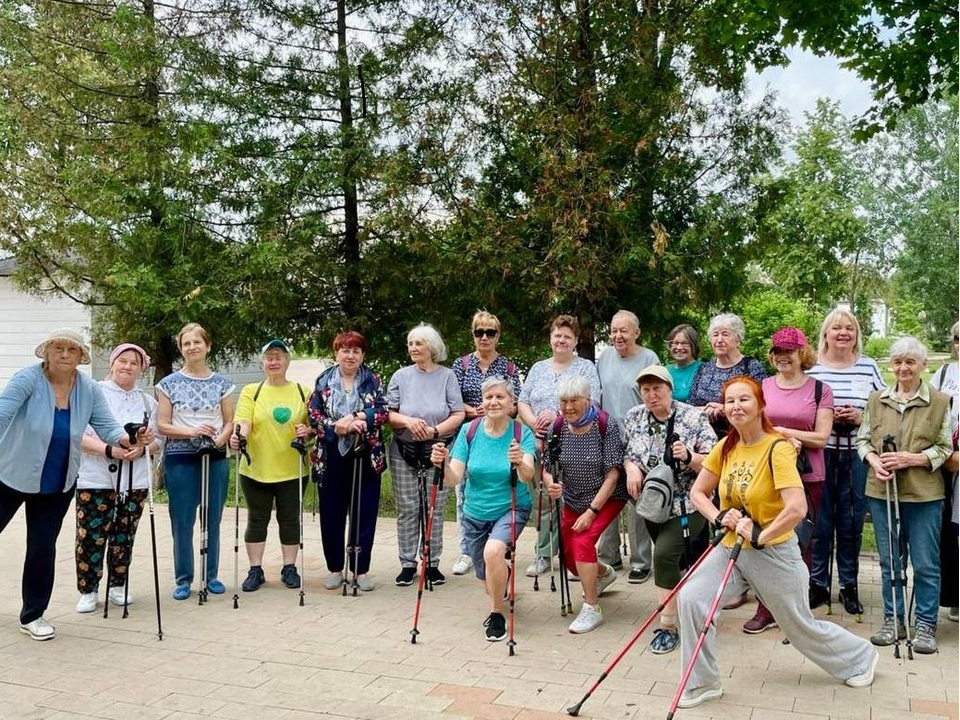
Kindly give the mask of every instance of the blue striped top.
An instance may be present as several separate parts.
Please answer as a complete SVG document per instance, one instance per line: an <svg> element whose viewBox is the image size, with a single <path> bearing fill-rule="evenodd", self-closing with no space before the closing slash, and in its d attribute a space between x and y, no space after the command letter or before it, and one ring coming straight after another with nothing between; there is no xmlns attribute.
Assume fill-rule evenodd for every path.
<svg viewBox="0 0 960 720"><path fill-rule="evenodd" d="M862 413L866 406L870 393L875 390L882 390L885 386L876 361L862 354L853 365L845 368L833 368L817 363L806 373L828 384L833 391L835 407L849 405ZM831 433L827 446L834 449L838 447L838 439L836 433Z"/></svg>

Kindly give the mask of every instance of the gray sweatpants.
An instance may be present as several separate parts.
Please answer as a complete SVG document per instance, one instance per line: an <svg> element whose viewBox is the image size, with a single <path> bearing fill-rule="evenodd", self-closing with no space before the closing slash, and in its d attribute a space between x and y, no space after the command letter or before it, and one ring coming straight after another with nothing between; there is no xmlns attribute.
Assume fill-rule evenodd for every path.
<svg viewBox="0 0 960 720"><path fill-rule="evenodd" d="M652 542L644 521L636 512L636 504L635 500L629 500L620 513L625 516L628 531L630 556L629 561L631 570L651 570ZM599 560L612 566L622 562L620 543L621 538L620 529L620 521L609 523L601 536L597 546Z"/></svg>
<svg viewBox="0 0 960 720"><path fill-rule="evenodd" d="M394 441L390 446L389 455L392 486L397 508L397 536L401 567L417 567L418 559L422 546L420 513L421 501L417 471L405 463ZM431 537L430 566L437 567L443 548L443 518L448 490L440 490L437 495ZM428 506L432 489L433 469L427 469L424 487Z"/></svg>
<svg viewBox="0 0 960 720"><path fill-rule="evenodd" d="M869 642L852 634L835 623L815 619L808 605L809 574L801 558L797 541L795 536L786 542L759 550L743 548L724 591L720 605L746 591L748 583L773 615L782 631L796 649L839 681L868 671L875 651ZM687 666L729 559L729 550L721 545L710 554L679 593L679 605L682 669ZM711 624L687 685L688 689L715 685L721 680L714 650L716 632L715 624Z"/></svg>

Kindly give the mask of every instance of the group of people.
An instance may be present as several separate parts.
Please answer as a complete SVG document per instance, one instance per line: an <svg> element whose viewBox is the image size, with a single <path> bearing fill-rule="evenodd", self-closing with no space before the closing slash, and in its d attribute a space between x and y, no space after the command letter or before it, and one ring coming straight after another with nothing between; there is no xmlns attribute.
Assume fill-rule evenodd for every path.
<svg viewBox="0 0 960 720"><path fill-rule="evenodd" d="M108 377L98 384L76 370L90 355L81 336L57 331L36 349L42 362L17 373L0 396L0 529L26 503L28 536L20 627L37 640L55 635L43 616L52 590L55 540L71 500L76 495L78 613L96 609L105 560L109 586L105 602L132 603L126 582L133 540L153 473L148 459L161 453L174 546L174 599L190 598L194 577L194 527L201 502L209 535L202 571L210 594L226 592L219 576L219 528L228 485L228 450L243 451L236 464L249 515L244 536L250 566L241 590L252 593L269 580L262 563L271 515L276 513L283 558L279 579L289 589L303 584L297 566L304 489L311 476L317 485L327 589L341 589L351 572L355 590L373 591L370 569L383 473L389 464L397 514L398 587L414 584L420 567L431 586L442 586L443 512L447 490L455 486L459 543L452 573L475 572L490 600L484 635L492 642L507 638L505 615L517 536L529 521L537 530L535 557L525 573L536 578L560 563L582 587L583 603L568 630L585 634L604 622L600 599L624 568L628 583L643 583L652 575L664 606L650 651L690 656L726 562L724 553L712 553L675 598L671 592L706 547L713 530L727 533L724 546L744 543L736 569L723 592L724 608L742 606L752 589L759 605L742 630L755 634L778 625L799 651L854 688L871 683L878 656L869 644L811 613L832 598L836 564L838 598L848 612L859 616L858 564L865 511L870 510L881 558L885 623L870 639L874 646L892 645L906 635L910 618L897 598L907 556L912 563L917 617L910 636L916 653L935 653L938 608L945 605L956 620L956 584L941 588L941 554L957 548L957 324L952 328L953 360L926 381L927 349L914 338L899 338L890 350L894 382L885 386L877 362L863 355L860 326L849 310L835 309L824 318L815 349L799 328L781 327L769 340L769 377L760 361L740 352L746 329L738 315L713 316L706 333L713 357L704 361L698 331L680 324L667 335L668 365L641 342L637 315L621 310L611 318L609 344L595 364L576 354L580 326L573 316L559 315L550 326L551 356L533 364L525 375L497 350L502 330L498 317L480 310L471 321L474 351L446 365L447 347L434 327L421 323L406 335L410 364L396 371L385 386L366 362L367 339L351 330L333 340L334 362L310 389L287 379L291 348L274 339L260 349L264 378L242 389L235 409L232 383L207 365L212 340L202 326L188 323L177 336L183 367L156 383L156 399L136 386L151 360L144 349L128 342L112 350ZM688 707L721 694L711 629L679 706ZM662 508L650 510L655 483L671 488ZM437 471L442 479L431 514L426 500ZM630 536L627 557L621 557L621 524ZM887 494L892 483L899 493L892 518Z"/></svg>

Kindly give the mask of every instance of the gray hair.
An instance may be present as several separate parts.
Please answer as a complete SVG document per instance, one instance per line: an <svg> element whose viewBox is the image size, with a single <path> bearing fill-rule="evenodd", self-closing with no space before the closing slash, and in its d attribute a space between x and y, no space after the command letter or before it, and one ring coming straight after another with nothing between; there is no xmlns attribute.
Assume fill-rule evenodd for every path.
<svg viewBox="0 0 960 720"><path fill-rule="evenodd" d="M640 329L640 322L638 316L630 310L620 309L615 313L611 319L611 324L618 318L625 318L631 322L638 329Z"/></svg>
<svg viewBox="0 0 960 720"><path fill-rule="evenodd" d="M501 387L512 400L513 398L513 386L511 381L506 378L498 376L490 376L484 380L481 386L481 396L485 396L490 389L497 387Z"/></svg>
<svg viewBox="0 0 960 720"><path fill-rule="evenodd" d="M580 397L584 397L588 399L591 397L591 388L589 380L583 376L573 375L569 375L558 381L556 387L558 399L572 399Z"/></svg>
<svg viewBox="0 0 960 720"><path fill-rule="evenodd" d="M443 362L447 357L447 349L439 333L433 326L421 322L420 324L409 331L407 337L407 341L416 340L420 340L430 349L433 362Z"/></svg>
<svg viewBox="0 0 960 720"><path fill-rule="evenodd" d="M953 342L953 338L957 336L960 329L960 322L955 322L951 328L949 340L951 349L951 357L954 359L958 359L958 349L957 345Z"/></svg>
<svg viewBox="0 0 960 720"><path fill-rule="evenodd" d="M741 318L737 315L733 313L721 313L712 317L709 323L707 332L708 338L712 335L714 331L721 328L725 328L731 330L737 338L738 343L742 343L745 337L745 326Z"/></svg>
<svg viewBox="0 0 960 720"><path fill-rule="evenodd" d="M855 353L858 358L863 352L863 341L861 327L858 320L852 312L843 308L837 307L830 311L825 318L820 329L818 344L818 354L822 357L828 349L828 344L826 338L828 330L841 318L849 319L856 329L857 338L856 343Z"/></svg>
<svg viewBox="0 0 960 720"><path fill-rule="evenodd" d="M926 362L928 357L926 345L916 338L911 336L905 336L895 341L891 347L889 352L891 360L898 358L912 357L922 362Z"/></svg>

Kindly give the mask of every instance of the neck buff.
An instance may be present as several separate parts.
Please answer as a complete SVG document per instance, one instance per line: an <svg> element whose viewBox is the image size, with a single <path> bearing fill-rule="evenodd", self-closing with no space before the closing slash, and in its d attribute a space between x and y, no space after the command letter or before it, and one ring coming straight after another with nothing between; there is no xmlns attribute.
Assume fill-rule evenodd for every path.
<svg viewBox="0 0 960 720"><path fill-rule="evenodd" d="M591 403L581 417L577 420L570 423L574 428L581 428L593 421L598 417L599 413L597 406Z"/></svg>

